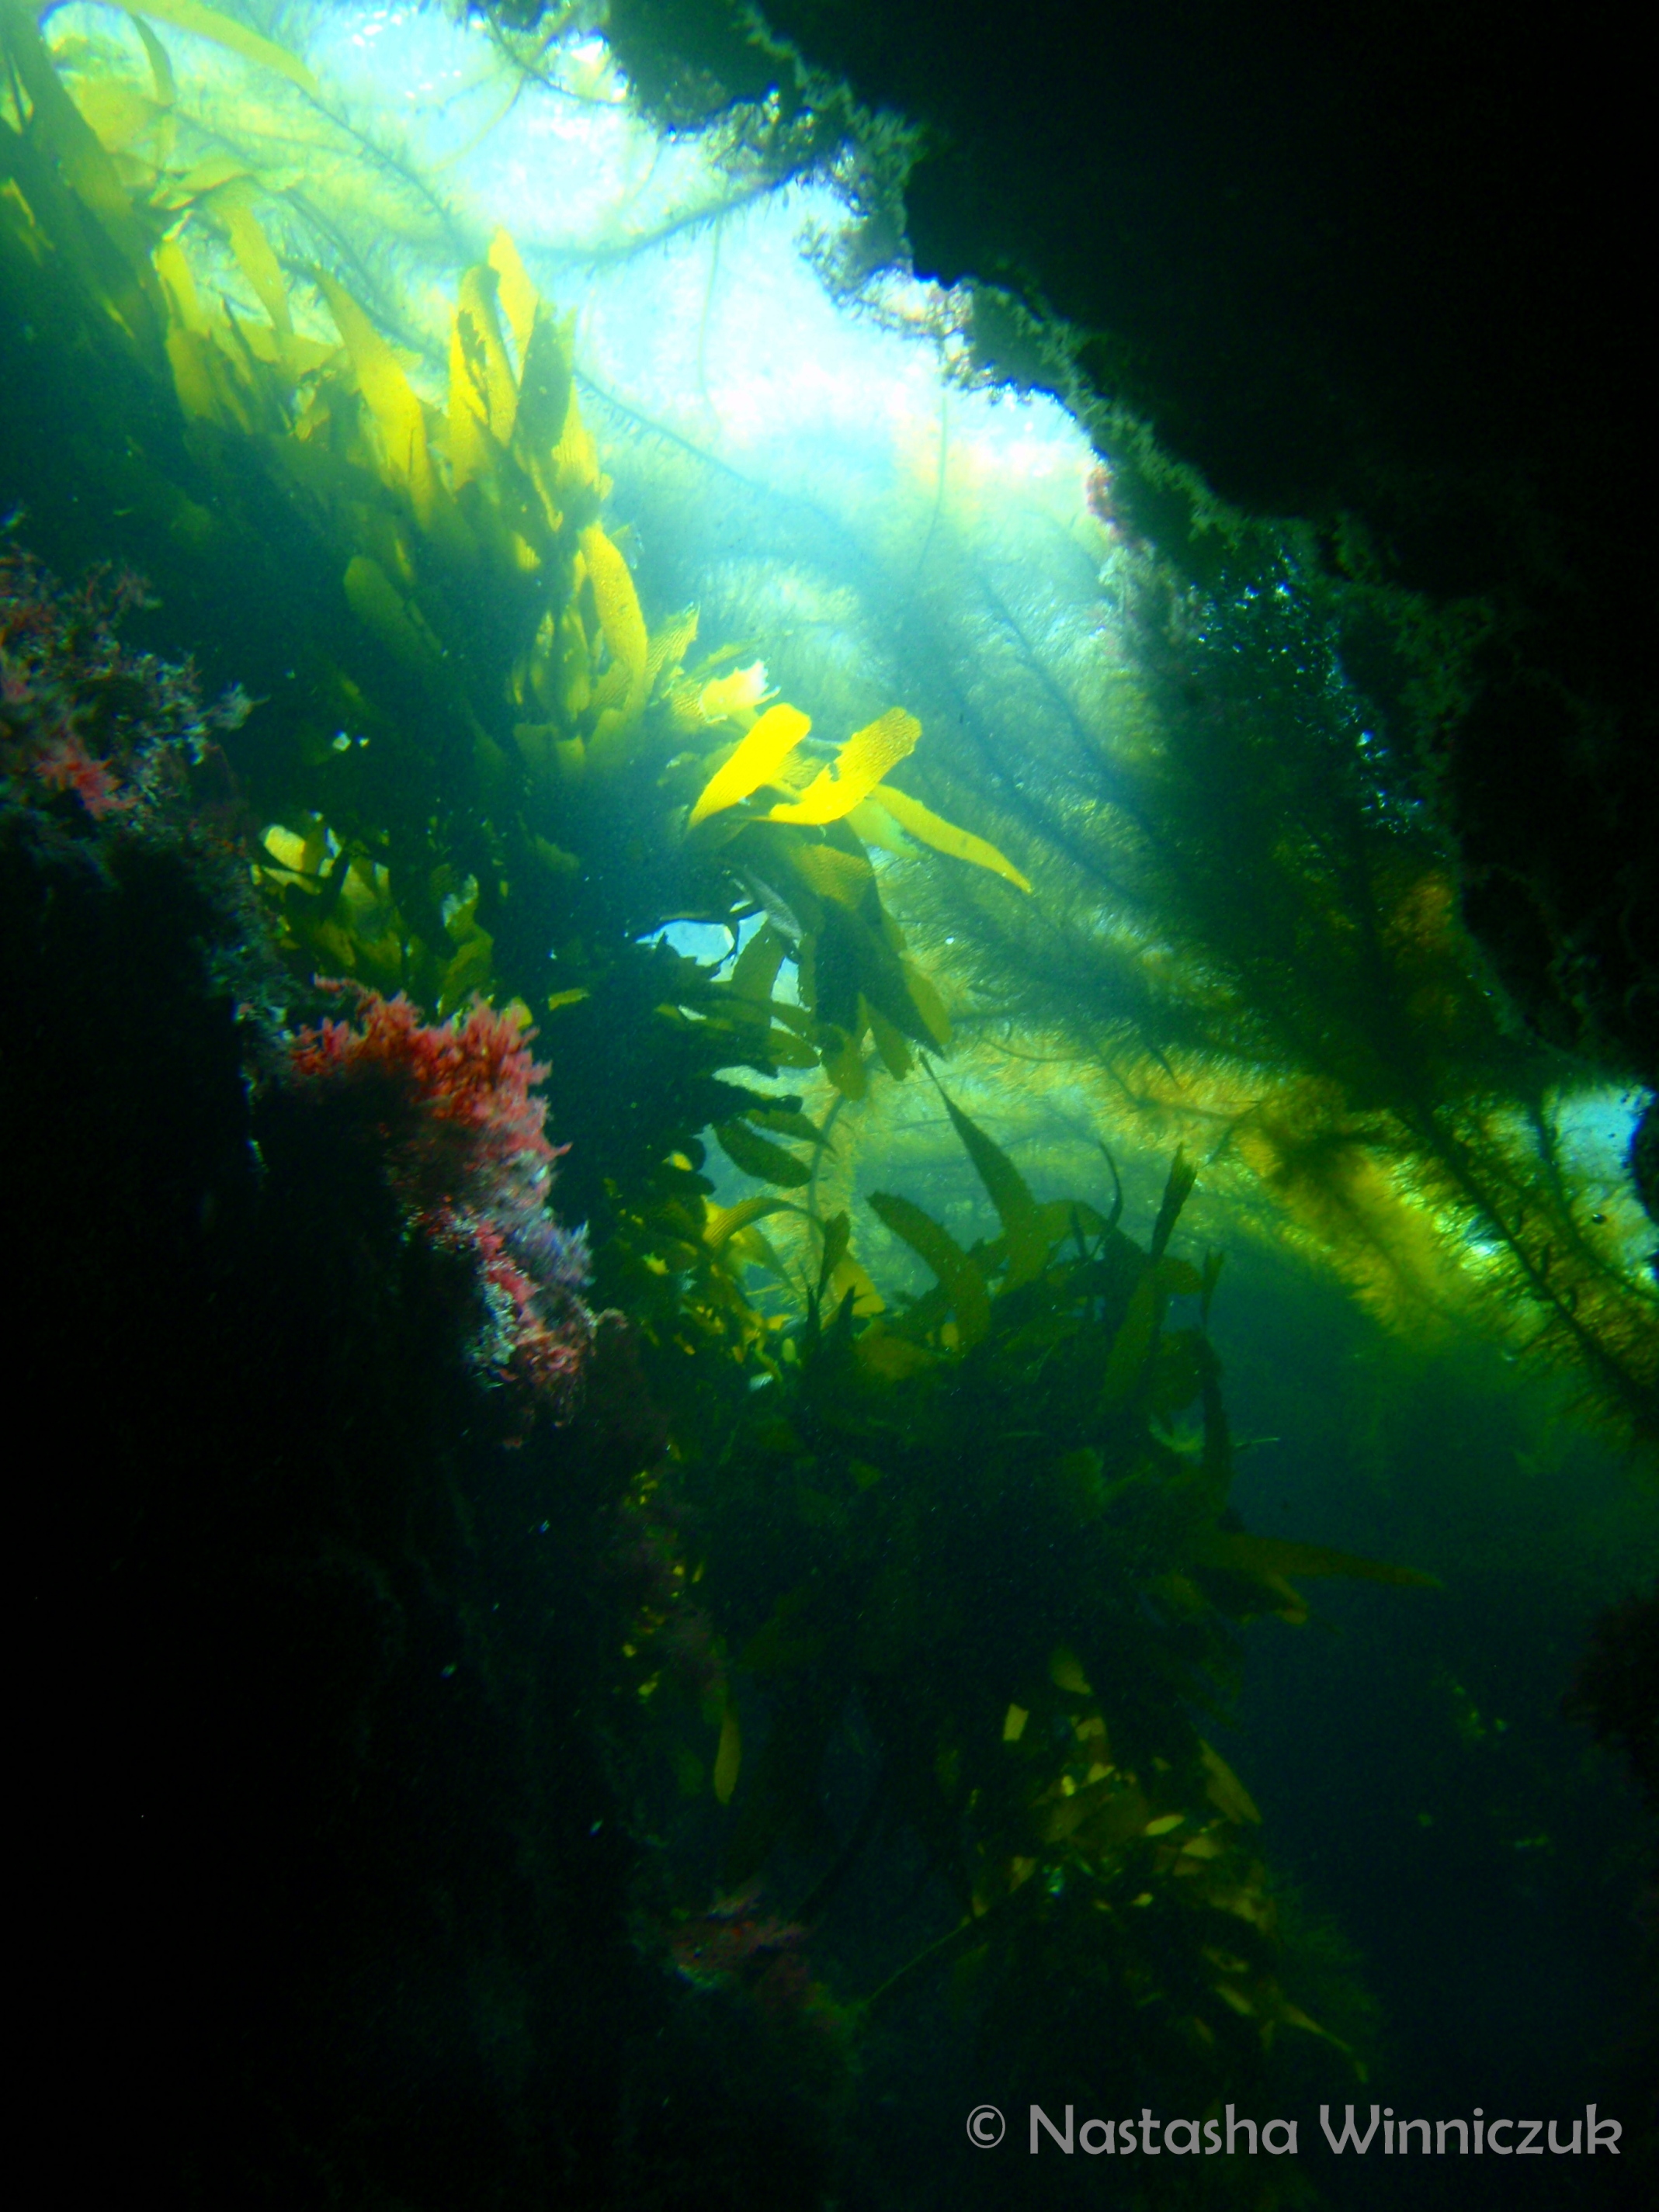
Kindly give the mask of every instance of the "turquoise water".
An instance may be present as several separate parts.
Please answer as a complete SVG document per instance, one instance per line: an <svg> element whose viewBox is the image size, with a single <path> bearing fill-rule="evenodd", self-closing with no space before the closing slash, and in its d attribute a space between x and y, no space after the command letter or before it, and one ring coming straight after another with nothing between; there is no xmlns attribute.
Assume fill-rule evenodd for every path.
<svg viewBox="0 0 1659 2212"><path fill-rule="evenodd" d="M1301 525L1243 516L1029 348L1023 379L984 346L985 306L879 255L869 177L825 126L760 106L706 131L662 133L585 19L532 36L434 9L24 9L7 6L0 455L7 1121L20 1421L23 1595L41 1666L26 1696L39 1910L57 1963L34 1990L40 2094L106 2110L106 2156L188 2203L702 2205L1609 2203L1638 2201L1651 2140L1651 1826L1619 1752L1563 1709L1600 1619L1655 1571L1652 1237L1623 1157L1647 1096L1530 1036L1462 929L1432 763L1468 699L1483 616L1326 562ZM1603 2125L1596 2153L1334 2149L1320 2114ZM1279 2130L1232 2156L1204 2133L1240 2116Z"/></svg>

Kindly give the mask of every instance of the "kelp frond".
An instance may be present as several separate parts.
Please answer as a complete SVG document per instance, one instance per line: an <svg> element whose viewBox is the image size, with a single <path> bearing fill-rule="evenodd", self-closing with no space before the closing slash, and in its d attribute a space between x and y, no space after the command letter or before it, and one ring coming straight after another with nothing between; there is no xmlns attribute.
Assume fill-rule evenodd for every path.
<svg viewBox="0 0 1659 2212"><path fill-rule="evenodd" d="M937 584L983 605L972 671L950 657L943 617L934 631L958 742L927 756L928 784L981 823L1037 893L1024 902L966 871L935 871L905 890L965 1041L1019 1029L1089 1086L1104 1132L1145 1158L1186 1142L1250 1227L1346 1281L1389 1328L1430 1336L1460 1328L1496 1337L1532 1364L1577 1372L1584 1409L1621 1442L1659 1442L1659 1307L1630 1206L1577 1195L1555 1156L1554 1118L1590 1080L1525 1037L1504 1010L1457 918L1457 878L1423 802L1412 740L1455 707L1443 680L1406 683L1386 709L1365 699L1346 674L1348 641L1388 624L1408 665L1415 614L1322 579L1263 528L1237 540L1229 572L1206 588L1181 584L1146 554L1113 553L1102 570L1115 639L1038 630L989 580L936 546ZM1439 665L1449 648L1438 630L1429 641ZM931 620L925 591L909 619Z"/></svg>

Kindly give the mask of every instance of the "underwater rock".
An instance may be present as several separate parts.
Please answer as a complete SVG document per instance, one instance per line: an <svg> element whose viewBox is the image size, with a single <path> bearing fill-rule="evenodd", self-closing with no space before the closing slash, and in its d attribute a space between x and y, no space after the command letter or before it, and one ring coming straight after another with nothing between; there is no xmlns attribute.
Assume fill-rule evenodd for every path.
<svg viewBox="0 0 1659 2212"><path fill-rule="evenodd" d="M532 1092L549 1071L530 1057L533 1030L477 1000L465 1020L428 1025L403 995L391 1000L358 986L356 1024L333 1020L301 1031L288 1048L292 1079L348 1100L385 1157L386 1174L415 1234L470 1257L488 1318L476 1341L475 1357L484 1373L516 1381L535 1402L568 1413L591 1349L594 1323L580 1296L590 1274L585 1231L563 1230L547 1211L546 1196L556 1152L544 1133L546 1103Z"/></svg>
<svg viewBox="0 0 1659 2212"><path fill-rule="evenodd" d="M91 2179L115 2159L126 2182L186 2203L479 2203L504 2206L685 2203L670 2173L721 2171L716 2136L742 2128L740 2103L711 2114L696 2101L726 2001L689 2012L628 1939L632 1856L610 1764L629 1711L611 1676L621 1622L603 1557L647 1429L541 1424L514 1450L511 1395L483 1389L471 1353L477 1301L471 1256L415 1237L350 1101L325 1085L249 1084L249 1027L218 978L243 920L184 844L138 836L121 817L71 836L48 812L11 804L0 824L0 1030L11 1042L0 1101L12 1278L23 1290L7 1342L7 1381L40 1444L17 1476L18 1559L43 1664L20 1717L20 1765L32 1780L23 1879L43 1941L20 1996L34 2027L27 2082L40 2110L95 2105L99 2127L52 2150L58 2172ZM793 2172L822 2170L823 2119L789 2106L766 2116L765 2138ZM634 1398L617 1331L601 1329L593 1356L596 1405ZM671 2137L638 2118L685 2084L687 2124ZM760 2167L726 2203L777 2203Z"/></svg>

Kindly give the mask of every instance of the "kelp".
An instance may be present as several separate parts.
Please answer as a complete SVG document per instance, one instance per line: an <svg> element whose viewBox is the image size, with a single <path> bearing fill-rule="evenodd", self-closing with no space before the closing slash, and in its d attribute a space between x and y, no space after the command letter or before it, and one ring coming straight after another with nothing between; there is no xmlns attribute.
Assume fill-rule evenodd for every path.
<svg viewBox="0 0 1659 2212"><path fill-rule="evenodd" d="M610 1288L645 1315L672 1310L688 1272L709 1324L740 1308L730 1272L747 1248L708 1242L698 1131L708 1125L743 1171L791 1188L805 1179L783 1102L722 1074L820 1066L849 1096L865 1089L872 1052L896 1075L950 1038L940 1000L911 959L851 815L870 806L921 732L897 707L825 752L801 709L767 699L763 665L732 672L729 650L689 665L697 619L690 609L648 627L574 374L570 331L538 293L505 232L459 280L441 398L343 275L292 265L287 197L246 167L192 161L161 128L173 73L157 31L142 30L157 113L139 143L112 110L100 132L75 103L27 12L9 0L3 20L15 91L1 133L5 277L40 328L86 361L85 380L116 394L112 421L89 422L84 462L149 529L160 586L194 597L232 578L244 603L222 631L225 650L246 648L260 712L232 762L261 823L256 878L276 907L296 973L339 975L451 1014L479 995L551 1021L553 1115L573 1144L569 1198L635 1254ZM678 918L722 927L744 953L728 981L647 939ZM307 94L309 73L190 9L177 15ZM981 866L1007 866L985 841L939 822L932 841ZM255 317L221 288L228 265L260 303ZM799 989L773 996L786 957Z"/></svg>
<svg viewBox="0 0 1659 2212"><path fill-rule="evenodd" d="M1237 1626L1255 1615L1308 1618L1295 1577L1340 1575L1408 1585L1431 1579L1410 1570L1243 1530L1228 1502L1232 1460L1215 1355L1196 1309L1215 1277L1169 1250L1194 1176L1178 1159L1146 1248L1083 1202L1039 1203L1007 1155L947 1097L950 1119L996 1211L1000 1233L967 1249L909 1200L888 1194L870 1202L934 1273L933 1291L860 1319L854 1293L830 1291L849 1241L845 1214L826 1227L817 1294L768 1354L769 1376L669 1486L690 1576L641 1633L637 1662L685 1778L705 1772L665 1683L694 1613L724 1652L724 1691L702 1711L714 1730L711 1793L726 1812L723 1881L802 1892L792 1911L833 1947L834 1900L861 1858L887 1851L927 1866L934 1932L854 1996L884 2011L950 1974L990 2020L1018 2021L1018 2048L1042 2044L1034 2021L1063 2015L1091 2069L1126 2038L1202 2100L1243 2093L1285 2029L1332 2041L1282 1984L1274 1900L1255 1803L1210 1737L1237 1673ZM864 1811L831 1817L824 1793L831 1745L842 1765L856 1743Z"/></svg>
<svg viewBox="0 0 1659 2212"><path fill-rule="evenodd" d="M951 719L958 739L923 764L927 785L987 824L1036 889L1023 902L961 872L919 879L913 897L963 1036L1033 1090L1032 1059L1069 1063L1114 1140L1155 1155L1185 1142L1243 1224L1343 1279L1389 1328L1430 1338L1461 1328L1492 1335L1529 1364L1574 1375L1583 1410L1619 1439L1650 1449L1659 1432L1659 1334L1651 1275L1635 1259L1645 1226L1632 1202L1576 1190L1563 1132L1595 1079L1522 1033L1459 925L1457 872L1434 825L1432 765L1437 733L1456 712L1460 634L1377 584L1336 574L1267 526L1214 532L1186 576L1114 522L1096 536L1097 622L1048 623L939 532L908 628L932 646L918 665L946 672L917 710ZM951 642L963 604L976 609L970 661Z"/></svg>
<svg viewBox="0 0 1659 2212"><path fill-rule="evenodd" d="M1060 1990L1089 2027L1073 2050L1132 2049L1209 2095L1250 2077L1283 2029L1323 2035L1285 1988L1255 1806L1209 1737L1237 1670L1236 1626L1257 1614L1304 1620L1300 1577L1422 1581L1408 1571L1241 1529L1227 1504L1232 1454L1206 1323L1218 1272L1171 1251L1194 1169L1178 1156L1145 1250L1085 1201L1046 1201L948 1091L942 1107L996 1211L998 1235L968 1244L904 1195L876 1193L872 1208L933 1278L920 1297L885 1300L860 1261L854 1206L819 1203L842 1109L952 1042L952 1014L892 915L890 890L927 869L984 889L1005 931L1054 872L1020 817L996 845L889 781L927 762L923 722L906 703L817 732L805 708L773 696L754 640L697 659L692 611L649 620L575 377L572 337L502 233L459 255L438 378L351 255L297 252L293 189L189 139L159 22L214 33L204 9L134 14L151 82L145 108L88 67L69 94L26 10L0 0L10 86L0 126L0 271L45 359L76 365L64 465L120 510L179 617L203 610L258 707L229 755L254 879L279 922L299 1001L314 970L540 1037L567 1215L595 1218L599 1301L623 1306L667 1385L672 1452L636 1482L635 1509L678 1559L623 1649L643 1711L661 1717L680 1778L727 1826L726 1875L787 1881L793 1852L819 1855L801 1917L820 1919L861 1852L902 1828L925 1856L936 1931L860 1994L890 2008L947 1966L1024 2024ZM867 1805L851 1832L828 1841L823 1759L851 1712L866 1735ZM679 920L723 930L735 957L718 973L661 940ZM718 1206L702 1132L764 1190ZM233 46L305 100L304 72ZM809 1082L814 1107L732 1075ZM758 1311L754 1269L800 1292ZM1003 796L968 816L996 828ZM676 1707L676 1666L699 1693Z"/></svg>

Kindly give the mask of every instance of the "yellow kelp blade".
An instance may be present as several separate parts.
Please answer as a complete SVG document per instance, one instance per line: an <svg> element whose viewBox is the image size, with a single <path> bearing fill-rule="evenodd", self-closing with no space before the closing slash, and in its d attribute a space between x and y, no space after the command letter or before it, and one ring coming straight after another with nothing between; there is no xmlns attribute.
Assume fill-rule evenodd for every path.
<svg viewBox="0 0 1659 2212"><path fill-rule="evenodd" d="M1183 1146L1178 1147L1171 1165L1149 1246L1150 1255L1155 1262L1163 1257L1183 1207L1196 1182L1197 1164L1187 1159Z"/></svg>
<svg viewBox="0 0 1659 2212"><path fill-rule="evenodd" d="M910 1043L902 1032L876 1007L861 997L860 1012L868 1025L872 1041L884 1064L896 1080L903 1080L908 1074L914 1063Z"/></svg>
<svg viewBox="0 0 1659 2212"><path fill-rule="evenodd" d="M785 1261L757 1227L750 1226L734 1233L724 1249L744 1266L759 1267L781 1282L793 1283L793 1279Z"/></svg>
<svg viewBox="0 0 1659 2212"><path fill-rule="evenodd" d="M343 580L345 595L352 611L404 665L424 678L434 675L441 663L441 648L416 610L406 602L380 564L366 555L357 554L349 562Z"/></svg>
<svg viewBox="0 0 1659 2212"><path fill-rule="evenodd" d="M421 403L392 351L363 310L331 277L319 270L316 278L348 349L362 393L379 429L393 481L408 490L417 520L425 526L431 521L435 502L434 480Z"/></svg>
<svg viewBox="0 0 1659 2212"><path fill-rule="evenodd" d="M811 1182L811 1170L795 1157L737 1120L714 1125L714 1134L723 1152L743 1172L760 1180L790 1188L804 1187Z"/></svg>
<svg viewBox="0 0 1659 2212"><path fill-rule="evenodd" d="M874 882L873 872L867 860L829 846L804 843L791 857L796 871L816 895L856 911Z"/></svg>
<svg viewBox="0 0 1659 2212"><path fill-rule="evenodd" d="M846 1255L850 1246L850 1215L843 1209L822 1224L823 1249L817 1290L821 1299L826 1285Z"/></svg>
<svg viewBox="0 0 1659 2212"><path fill-rule="evenodd" d="M209 324L190 264L180 242L176 237L164 240L155 251L155 267L174 325L196 337L208 335Z"/></svg>
<svg viewBox="0 0 1659 2212"><path fill-rule="evenodd" d="M155 195L155 206L172 211L185 210L206 199L230 183L253 179L253 173L245 163L228 152L213 152L183 173L171 173L161 182Z"/></svg>
<svg viewBox="0 0 1659 2212"><path fill-rule="evenodd" d="M826 1039L820 1048L820 1063L834 1086L847 1099L856 1101L864 1097L867 1089L867 1077L859 1038L827 1024L820 1033Z"/></svg>
<svg viewBox="0 0 1659 2212"><path fill-rule="evenodd" d="M886 1226L920 1255L944 1286L955 1310L961 1347L965 1352L984 1339L990 1328L991 1308L984 1277L976 1261L958 1246L948 1232L910 1201L895 1194L872 1192L868 1201Z"/></svg>
<svg viewBox="0 0 1659 2212"><path fill-rule="evenodd" d="M949 1011L931 980L916 963L901 955L900 965L910 999L938 1049L942 1053L949 1052L952 1033Z"/></svg>
<svg viewBox="0 0 1659 2212"><path fill-rule="evenodd" d="M130 15L163 22L237 53L241 58L272 70L311 95L319 95L318 82L305 64L283 47L263 37L240 22L193 0L112 0L114 4Z"/></svg>
<svg viewBox="0 0 1659 2212"><path fill-rule="evenodd" d="M1196 1297L1203 1282L1198 1269L1178 1259L1162 1259L1138 1282L1106 1358L1106 1372L1098 1392L1102 1407L1121 1406L1146 1372L1146 1365L1164 1320L1164 1308L1170 1298Z"/></svg>
<svg viewBox="0 0 1659 2212"><path fill-rule="evenodd" d="M915 848L877 799L871 798L849 811L846 818L848 825L866 848L874 847L902 857L913 857Z"/></svg>
<svg viewBox="0 0 1659 2212"><path fill-rule="evenodd" d="M779 702L766 710L702 791L691 811L687 827L694 827L714 814L738 804L760 787L773 781L783 762L811 730L810 718L786 702Z"/></svg>
<svg viewBox="0 0 1659 2212"><path fill-rule="evenodd" d="M227 185L210 201L212 214L224 225L236 260L260 301L275 331L283 337L292 335L292 321L288 301L286 279L265 233L235 185Z"/></svg>
<svg viewBox="0 0 1659 2212"><path fill-rule="evenodd" d="M1207 1778L1206 1794L1211 1802L1229 1819L1237 1822L1260 1825L1261 1814L1252 1798L1233 1771L1209 1743L1200 1740L1200 1756Z"/></svg>
<svg viewBox="0 0 1659 2212"><path fill-rule="evenodd" d="M1033 890L1030 880L991 843L945 821L905 793L884 785L877 804L902 829L921 842L948 856L963 860L997 874L1029 894Z"/></svg>
<svg viewBox="0 0 1659 2212"><path fill-rule="evenodd" d="M452 484L458 494L470 483L489 477L495 458L487 434L488 404L469 354L462 313L458 313L452 325L449 349L449 398L447 413L447 447Z"/></svg>
<svg viewBox="0 0 1659 2212"><path fill-rule="evenodd" d="M76 103L106 151L112 155L130 154L141 139L157 127L166 111L156 102L125 81L111 78L78 82L76 88Z"/></svg>
<svg viewBox="0 0 1659 2212"><path fill-rule="evenodd" d="M647 697L672 680L686 652L696 639L699 617L696 608L688 608L672 617L651 635L647 660Z"/></svg>
<svg viewBox="0 0 1659 2212"><path fill-rule="evenodd" d="M848 738L831 764L822 770L797 802L773 806L767 819L819 826L839 821L869 796L891 768L912 751L921 734L921 723L902 709L894 708Z"/></svg>
<svg viewBox="0 0 1659 2212"><path fill-rule="evenodd" d="M176 82L169 58L164 47L142 16L134 16L134 27L144 48L150 68L156 100L163 109L175 105L177 95Z"/></svg>
<svg viewBox="0 0 1659 2212"><path fill-rule="evenodd" d="M1155 1276L1149 1273L1136 1287L1109 1351L1103 1384L1102 1402L1103 1408L1112 1408L1126 1401L1144 1372L1162 1315L1163 1305Z"/></svg>
<svg viewBox="0 0 1659 2212"><path fill-rule="evenodd" d="M758 1220L778 1212L801 1212L793 1201L763 1194L754 1194L728 1207L707 1209L703 1226L703 1241L712 1251L719 1251L733 1237Z"/></svg>
<svg viewBox="0 0 1659 2212"><path fill-rule="evenodd" d="M246 386L231 372L228 360L212 342L211 327L179 240L165 239L156 251L155 266L171 317L164 343L179 400L187 414L214 422L232 423L246 432L252 427L246 403Z"/></svg>
<svg viewBox="0 0 1659 2212"><path fill-rule="evenodd" d="M748 667L706 683L697 696L697 703L704 720L712 723L760 708L767 695L767 677L763 662L757 661Z"/></svg>
<svg viewBox="0 0 1659 2212"><path fill-rule="evenodd" d="M511 236L503 229L496 231L488 251L488 263L498 276L500 301L519 355L520 370L526 359L539 296L524 266Z"/></svg>
<svg viewBox="0 0 1659 2212"><path fill-rule="evenodd" d="M885 1310L885 1302L861 1263L849 1253L844 1255L829 1279L822 1294L828 1311L836 1311L850 1291L853 1296L853 1311L856 1318L867 1319Z"/></svg>
<svg viewBox="0 0 1659 2212"><path fill-rule="evenodd" d="M834 1152L833 1141L805 1115L785 1104L770 1108L750 1108L747 1118L767 1131L789 1136L826 1152Z"/></svg>
<svg viewBox="0 0 1659 2212"><path fill-rule="evenodd" d="M889 1382L900 1383L937 1364L938 1353L878 1324L865 1332L855 1340L854 1355L861 1370Z"/></svg>
<svg viewBox="0 0 1659 2212"><path fill-rule="evenodd" d="M1013 1289L1035 1278L1046 1262L1051 1243L1045 1215L1010 1158L967 1115L959 1109L935 1081L955 1131L967 1151L997 1212L1006 1237L1008 1256L1007 1288Z"/></svg>
<svg viewBox="0 0 1659 2212"><path fill-rule="evenodd" d="M125 279L110 289L107 278L94 279L104 305L141 344L160 336L161 307L150 262L150 241L137 216L114 162L64 87L50 52L24 8L8 6L0 14L0 32L6 59L20 78L33 108L29 131L45 148L63 179L92 214L125 265Z"/></svg>
<svg viewBox="0 0 1659 2212"><path fill-rule="evenodd" d="M517 384L506 350L496 315L495 281L489 270L475 268L465 272L460 285L453 341L459 344L471 388L483 407L483 418L496 445L504 451L511 445L518 402Z"/></svg>
<svg viewBox="0 0 1659 2212"><path fill-rule="evenodd" d="M264 833L262 845L281 868L302 877L316 877L327 852L327 836L321 821L313 822L303 836L279 823L272 823Z"/></svg>
<svg viewBox="0 0 1659 2212"><path fill-rule="evenodd" d="M538 309L520 363L514 447L520 465L530 471L539 488L550 526L561 528L563 511L559 501L573 488L592 494L597 488L579 469L566 480L561 474L567 434L579 443L586 437L574 398L568 344L555 318L544 306ZM586 438L586 450L598 466L591 438Z"/></svg>
<svg viewBox="0 0 1659 2212"><path fill-rule="evenodd" d="M597 522L580 532L579 541L592 584L601 627L613 659L628 672L628 712L643 704L649 640L633 580L623 556Z"/></svg>
<svg viewBox="0 0 1659 2212"><path fill-rule="evenodd" d="M1317 2022L1298 2007L1280 1996L1273 2010L1272 2020L1310 2033L1329 2044L1350 2061L1362 2083L1368 2079L1367 2068L1358 2057L1351 2045Z"/></svg>
<svg viewBox="0 0 1659 2212"><path fill-rule="evenodd" d="M553 481L559 498L570 504L579 494L587 494L596 507L601 495L599 467L597 444L582 420L580 410L572 390L562 418L562 426L552 454Z"/></svg>
<svg viewBox="0 0 1659 2212"><path fill-rule="evenodd" d="M726 988L732 998L756 1010L754 1019L769 1022L772 991L787 948L787 939L773 923L767 921L756 930L736 959Z"/></svg>

